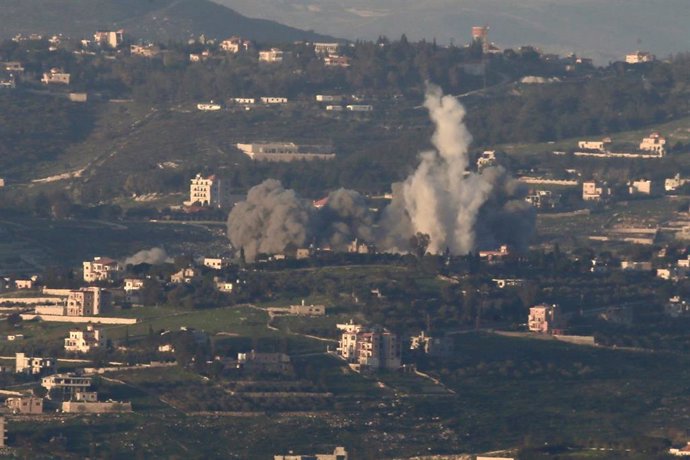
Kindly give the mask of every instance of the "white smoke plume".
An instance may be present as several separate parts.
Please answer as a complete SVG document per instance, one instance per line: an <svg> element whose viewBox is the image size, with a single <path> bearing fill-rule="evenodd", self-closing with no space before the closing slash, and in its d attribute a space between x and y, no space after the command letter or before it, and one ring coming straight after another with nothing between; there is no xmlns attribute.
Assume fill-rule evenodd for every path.
<svg viewBox="0 0 690 460"><path fill-rule="evenodd" d="M485 168L481 173L470 171L468 149L472 139L463 122L466 110L453 96L444 96L438 86L428 85L425 105L436 128L431 141L435 149L421 153L419 166L404 182L392 184L393 200L376 222L363 197L355 191L341 189L330 194L328 204L319 211L313 210L291 190L285 190L279 182L270 179L250 190L246 201L238 204L229 215L228 234L233 246L244 249L248 261L260 252L272 253L283 252L288 246L300 246L309 240L340 249L355 238L377 245L379 249L391 252L408 252L411 238L417 233L428 234L430 238L429 253L438 254L447 250L454 255L463 255L481 248L494 248L502 243L525 248L534 230L534 210L523 200L526 190L500 166Z"/></svg>
<svg viewBox="0 0 690 460"><path fill-rule="evenodd" d="M172 261L165 250L166 249L156 247L146 250L142 250L129 257L126 258L124 264L127 265L137 265L143 263L154 265L160 265Z"/></svg>

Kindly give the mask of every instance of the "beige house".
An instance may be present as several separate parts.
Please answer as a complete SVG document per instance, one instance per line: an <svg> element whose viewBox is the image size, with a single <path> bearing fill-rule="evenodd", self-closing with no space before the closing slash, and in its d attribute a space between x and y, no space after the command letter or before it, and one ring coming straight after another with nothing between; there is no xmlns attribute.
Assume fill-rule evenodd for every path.
<svg viewBox="0 0 690 460"><path fill-rule="evenodd" d="M410 349L423 351L426 354L433 357L445 357L451 355L453 351L453 340L449 337L435 337L427 335L424 330L417 336L412 336L410 342Z"/></svg>
<svg viewBox="0 0 690 460"><path fill-rule="evenodd" d="M338 324L337 328L342 331L337 350L340 357L359 368L376 369L398 369L401 364L401 348L397 335L385 329L379 328L368 328L351 322L344 324Z"/></svg>
<svg viewBox="0 0 690 460"><path fill-rule="evenodd" d="M124 39L124 30L122 29L112 31L99 31L94 34L94 43L98 45L115 49L123 43Z"/></svg>
<svg viewBox="0 0 690 460"><path fill-rule="evenodd" d="M25 356L25 353L15 353L15 373L22 373L32 375L38 375L44 372L53 370L56 364L56 360L52 358L32 357Z"/></svg>
<svg viewBox="0 0 690 460"><path fill-rule="evenodd" d="M66 413L102 413L125 412L132 412L132 407L131 402L107 401L103 402L99 402L97 392L77 391L69 401L64 401L61 406L62 411Z"/></svg>
<svg viewBox="0 0 690 460"><path fill-rule="evenodd" d="M105 347L106 340L103 331L95 328L92 324L88 324L86 330L76 329L70 330L68 337L64 339L64 349L68 352L87 353L96 348L101 348Z"/></svg>
<svg viewBox="0 0 690 460"><path fill-rule="evenodd" d="M231 262L225 258L217 258L205 257L203 260L203 266L216 270L220 270L229 266Z"/></svg>
<svg viewBox="0 0 690 460"><path fill-rule="evenodd" d="M34 415L43 413L43 398L40 398L32 396L22 396L20 397L10 397L5 402L7 408L14 414L25 414Z"/></svg>
<svg viewBox="0 0 690 460"><path fill-rule="evenodd" d="M531 307L530 310L528 320L528 327L530 332L546 333L553 334L563 327L563 321L559 306L555 304L552 305L542 304Z"/></svg>
<svg viewBox="0 0 690 460"><path fill-rule="evenodd" d="M24 290L33 289L34 285L34 281L31 279L17 279L14 281L15 287L16 289L20 290Z"/></svg>
<svg viewBox="0 0 690 460"><path fill-rule="evenodd" d="M118 262L112 259L105 257L94 257L93 261L83 261L83 278L85 282L90 283L98 281L113 281L119 275L121 268Z"/></svg>
<svg viewBox="0 0 690 460"><path fill-rule="evenodd" d="M52 84L56 84L69 85L71 77L69 73L65 73L60 69L56 68L52 68L49 72L44 72L41 81L42 83L47 85Z"/></svg>
<svg viewBox="0 0 690 460"><path fill-rule="evenodd" d="M637 51L634 53L627 54L625 58L625 62L629 64L637 64L641 63L652 62L655 60L655 56L648 52Z"/></svg>

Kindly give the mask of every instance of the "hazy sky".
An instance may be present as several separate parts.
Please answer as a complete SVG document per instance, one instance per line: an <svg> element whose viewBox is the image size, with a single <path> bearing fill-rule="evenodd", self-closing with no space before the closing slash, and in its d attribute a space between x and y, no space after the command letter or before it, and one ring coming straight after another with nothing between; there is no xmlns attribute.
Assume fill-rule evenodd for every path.
<svg viewBox="0 0 690 460"><path fill-rule="evenodd" d="M604 61L618 59L627 52L638 49L649 50L663 56L673 52L690 50L690 0L246 0L214 0L250 16L268 18L294 26L351 39L358 38L373 39L382 34L395 38L404 33L412 40L436 38L439 43L466 43L469 39L471 26L478 24L490 25L490 39L503 48L531 43L556 52L576 51Z"/></svg>

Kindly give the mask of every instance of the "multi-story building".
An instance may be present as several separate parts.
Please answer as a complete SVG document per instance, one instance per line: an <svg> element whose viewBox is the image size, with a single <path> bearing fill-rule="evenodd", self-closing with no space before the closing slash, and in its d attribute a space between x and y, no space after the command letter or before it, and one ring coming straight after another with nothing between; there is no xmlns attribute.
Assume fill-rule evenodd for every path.
<svg viewBox="0 0 690 460"><path fill-rule="evenodd" d="M49 391L55 390L62 391L63 397L69 395L70 399L76 392L86 392L91 385L92 381L91 377L79 376L72 373L65 373L63 374L55 374L42 378L41 385Z"/></svg>
<svg viewBox="0 0 690 460"><path fill-rule="evenodd" d="M56 360L52 358L32 357L25 356L25 353L15 353L15 373L22 373L32 375L38 375L47 372L55 370Z"/></svg>
<svg viewBox="0 0 690 460"><path fill-rule="evenodd" d="M125 278L124 283L124 290L127 291L134 291L139 290L143 287L145 279L135 278Z"/></svg>
<svg viewBox="0 0 690 460"><path fill-rule="evenodd" d="M88 324L86 330L74 329L70 330L68 337L64 339L64 350L70 352L87 353L96 348L104 348L106 341L102 330L95 328L92 324Z"/></svg>
<svg viewBox="0 0 690 460"><path fill-rule="evenodd" d="M487 167L494 166L497 164L496 150L487 150L482 153L477 160L476 164L479 171Z"/></svg>
<svg viewBox="0 0 690 460"><path fill-rule="evenodd" d="M561 199L561 195L554 192L550 190L537 190L525 197L525 200L533 206L538 209L554 209L558 207Z"/></svg>
<svg viewBox="0 0 690 460"><path fill-rule="evenodd" d="M262 372L286 374L292 372L292 366L290 358L286 353L264 353L252 351L245 353L238 353L237 360L237 367L252 372Z"/></svg>
<svg viewBox="0 0 690 460"><path fill-rule="evenodd" d="M112 31L99 31L94 34L94 43L101 46L115 49L123 43L124 39L124 29Z"/></svg>
<svg viewBox="0 0 690 460"><path fill-rule="evenodd" d="M83 277L84 281L89 283L99 281L112 281L116 279L120 272L121 268L118 262L112 259L105 257L94 257L93 261L83 261Z"/></svg>
<svg viewBox="0 0 690 460"><path fill-rule="evenodd" d="M65 311L65 316L90 316L99 315L109 307L111 300L111 296L109 292L103 289L96 287L89 287L76 290L70 291L67 299L67 303Z"/></svg>
<svg viewBox="0 0 690 460"><path fill-rule="evenodd" d="M398 369L401 364L401 347L397 335L385 329L376 327L368 328L351 322L337 325L338 329L343 330L337 349L338 354L348 362L357 366L369 369Z"/></svg>
<svg viewBox="0 0 690 460"><path fill-rule="evenodd" d="M634 180L628 183L628 193L631 195L651 195L655 193L656 189L652 181L644 179Z"/></svg>
<svg viewBox="0 0 690 460"><path fill-rule="evenodd" d="M276 63L281 63L283 60L283 55L284 55L283 51L277 48L272 48L269 50L259 51L259 62Z"/></svg>
<svg viewBox="0 0 690 460"><path fill-rule="evenodd" d="M472 39L473 43L477 43L481 45L483 53L487 53L489 51L489 47L490 43L489 44L488 34L489 28L486 26L472 26Z"/></svg>
<svg viewBox="0 0 690 460"><path fill-rule="evenodd" d="M542 304L531 307L530 310L528 320L528 327L531 332L547 333L551 334L556 333L559 329L563 327L563 321L559 306L555 304L552 305Z"/></svg>
<svg viewBox="0 0 690 460"><path fill-rule="evenodd" d="M189 284L196 280L200 277L200 272L196 269L192 267L187 267L189 268L184 268L179 271L171 276L171 283L176 284L180 284L184 283Z"/></svg>
<svg viewBox="0 0 690 460"><path fill-rule="evenodd" d="M411 337L410 346L410 350L419 350L432 357L446 357L451 355L453 351L453 340L449 337L435 337L427 335L423 330L420 335Z"/></svg>
<svg viewBox="0 0 690 460"><path fill-rule="evenodd" d="M582 199L585 201L603 201L607 199L611 196L611 189L604 183L599 182L594 180L583 182L582 189Z"/></svg>
<svg viewBox="0 0 690 460"><path fill-rule="evenodd" d="M643 151L653 152L660 156L664 156L666 152L665 148L666 140L661 134L657 132L653 132L647 137L643 138L638 148Z"/></svg>
<svg viewBox="0 0 690 460"><path fill-rule="evenodd" d="M34 415L43 413L43 398L32 396L23 396L19 397L10 397L5 402L7 408L14 414L25 414Z"/></svg>
<svg viewBox="0 0 690 460"><path fill-rule="evenodd" d="M190 180L190 192L189 201L185 202L186 205L198 205L206 207L223 207L226 203L226 199L228 194L223 180L214 175L203 177L200 173Z"/></svg>

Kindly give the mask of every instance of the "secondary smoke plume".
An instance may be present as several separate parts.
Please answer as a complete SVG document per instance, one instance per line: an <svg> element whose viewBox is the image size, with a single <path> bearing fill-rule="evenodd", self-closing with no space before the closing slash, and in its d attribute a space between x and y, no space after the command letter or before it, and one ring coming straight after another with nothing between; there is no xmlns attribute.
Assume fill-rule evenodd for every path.
<svg viewBox="0 0 690 460"><path fill-rule="evenodd" d="M125 259L125 265L137 265L143 263L154 265L159 265L171 261L172 259L168 257L167 253L164 248L155 247L147 250L142 250Z"/></svg>
<svg viewBox="0 0 690 460"><path fill-rule="evenodd" d="M404 182L392 184L393 200L377 219L370 212L363 197L356 191L341 189L329 194L328 204L319 210L315 210L298 197L294 191L284 189L280 182L270 179L252 188L245 201L236 205L228 218L228 235L234 247L244 249L247 260L253 260L257 253L279 253L290 247L299 247L306 243L327 244L336 250L341 249L355 238L377 245L380 250L392 252L408 252L412 235L422 233L430 235L429 253L439 254L448 249L453 255L462 255L480 248L493 248L501 244L523 247L528 244L534 228L534 211L524 200L526 190L501 167L488 167L479 172L470 171L468 150L472 137L463 123L465 109L453 96L444 96L438 86L429 85L426 96L425 105L436 128L431 141L435 149L421 153L419 166Z"/></svg>

